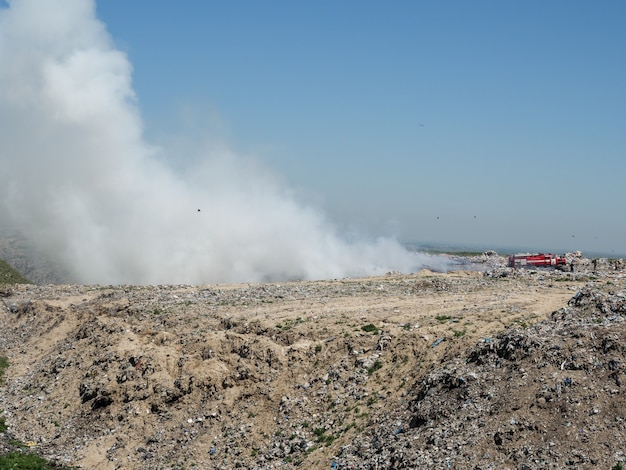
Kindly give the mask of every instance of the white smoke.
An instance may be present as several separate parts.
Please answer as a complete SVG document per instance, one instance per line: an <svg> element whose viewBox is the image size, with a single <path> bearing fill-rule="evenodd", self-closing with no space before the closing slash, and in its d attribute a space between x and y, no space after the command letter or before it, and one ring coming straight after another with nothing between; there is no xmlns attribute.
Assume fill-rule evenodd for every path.
<svg viewBox="0 0 626 470"><path fill-rule="evenodd" d="M0 10L0 192L2 198L1 223L16 226L84 283L191 283L331 278L377 274L392 270L410 272L429 264L442 269L446 260L408 252L392 240L382 239L372 243L344 241L320 213L297 203L254 159L237 156L227 150L209 151L187 171L173 171L159 150L146 143L131 81L132 68L126 56L115 48L103 24L96 18L93 0L13 0Z"/></svg>

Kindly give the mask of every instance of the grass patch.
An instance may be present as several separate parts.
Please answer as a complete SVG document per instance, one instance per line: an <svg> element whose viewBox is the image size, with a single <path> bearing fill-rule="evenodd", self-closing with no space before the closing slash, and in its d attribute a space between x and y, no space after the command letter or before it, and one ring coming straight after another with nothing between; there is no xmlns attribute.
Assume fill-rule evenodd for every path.
<svg viewBox="0 0 626 470"><path fill-rule="evenodd" d="M276 328L286 331L304 322L302 318L299 317L294 320L289 319L285 320L284 324L280 323L276 324Z"/></svg>
<svg viewBox="0 0 626 470"><path fill-rule="evenodd" d="M17 271L4 261L0 259L0 284L16 284L14 283L23 284L30 284L31 282L23 276Z"/></svg>
<svg viewBox="0 0 626 470"><path fill-rule="evenodd" d="M530 319L526 318L517 318L511 322L515 325L519 326L520 328L525 329L529 328L532 324Z"/></svg>
<svg viewBox="0 0 626 470"><path fill-rule="evenodd" d="M26 449L27 447L27 445L21 441L17 440L10 440L8 441L9 445L22 449Z"/></svg>
<svg viewBox="0 0 626 470"><path fill-rule="evenodd" d="M3 377L5 372L8 367L8 358L3 356L0 356L0 383L1 385L3 381Z"/></svg>
<svg viewBox="0 0 626 470"><path fill-rule="evenodd" d="M44 459L36 455L28 453L23 453L18 451L14 451L4 455L0 455L0 470L10 469L27 470L49 470L68 469L68 467L58 467L48 462Z"/></svg>
<svg viewBox="0 0 626 470"><path fill-rule="evenodd" d="M438 315L434 318L440 323L444 323L449 321L452 320L452 317L447 315Z"/></svg>
<svg viewBox="0 0 626 470"><path fill-rule="evenodd" d="M361 327L362 330L366 332L370 332L373 334L377 334L379 333L379 329L374 324L370 323Z"/></svg>
<svg viewBox="0 0 626 470"><path fill-rule="evenodd" d="M336 438L337 437L331 434L326 434L324 428L317 428L314 430L314 434L316 435L318 443L328 446L332 444L332 443Z"/></svg>
<svg viewBox="0 0 626 470"><path fill-rule="evenodd" d="M381 361L378 361L378 360L374 362L372 366L371 366L367 369L368 375L372 375L373 374L382 367L382 365Z"/></svg>
<svg viewBox="0 0 626 470"><path fill-rule="evenodd" d="M18 448L20 450L14 450L6 454L0 456L0 470L7 470L11 469L20 470L72 470L73 467L60 466L47 461L47 460L33 453L23 451L29 447L29 445L17 440L9 440L8 444L14 448Z"/></svg>

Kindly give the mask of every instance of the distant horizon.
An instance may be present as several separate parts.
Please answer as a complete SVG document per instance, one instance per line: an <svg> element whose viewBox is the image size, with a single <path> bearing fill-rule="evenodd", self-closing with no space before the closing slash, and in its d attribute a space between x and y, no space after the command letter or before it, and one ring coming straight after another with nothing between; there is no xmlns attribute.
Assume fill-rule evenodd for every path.
<svg viewBox="0 0 626 470"><path fill-rule="evenodd" d="M400 244L410 251L417 251L425 253L431 252L445 254L453 254L463 252L484 253L491 250L500 255L510 255L518 253L552 253L560 255L580 251L586 258L606 258L611 259L626 258L626 253L610 253L595 251L588 251L577 249L565 249L552 247L547 245L543 246L516 246L500 244L483 244L443 242L431 241L412 241L400 240ZM28 236L15 227L0 226L0 239L18 235L28 238Z"/></svg>
<svg viewBox="0 0 626 470"><path fill-rule="evenodd" d="M544 246L540 247L534 246L510 246L495 244L478 244L456 243L420 242L408 241L403 243L407 248L419 251L430 251L453 254L457 252L470 252L483 253L487 251L492 250L501 255L510 255L518 253L551 253L561 255L578 251L588 258L606 258L613 259L626 257L626 253L607 253L595 251L588 251L577 249L573 250L569 249L558 249L554 247Z"/></svg>

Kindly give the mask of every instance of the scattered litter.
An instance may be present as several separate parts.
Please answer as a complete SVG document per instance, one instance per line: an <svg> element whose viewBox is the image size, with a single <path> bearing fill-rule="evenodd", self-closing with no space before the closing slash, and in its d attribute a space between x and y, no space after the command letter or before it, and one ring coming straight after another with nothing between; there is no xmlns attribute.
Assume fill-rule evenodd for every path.
<svg viewBox="0 0 626 470"><path fill-rule="evenodd" d="M437 340L433 342L432 347L433 348L434 348L440 344L445 341L445 338L441 337L443 338L438 338Z"/></svg>
<svg viewBox="0 0 626 470"><path fill-rule="evenodd" d="M626 302L623 278L601 278L605 262L598 262L599 280L586 279L575 286L569 272L507 272L507 277L469 274L470 285L453 276L431 279L412 276L362 281L276 283L243 287L195 286L124 287L38 286L15 288L8 299L0 298L0 345L17 365L34 354L23 344L35 344L33 331L54 328L64 295L74 303L63 312L68 335L57 329L52 355L46 352L0 387L0 401L10 427L48 449L55 445L55 460L71 464L96 442L111 461L149 468L166 468L165 458L175 461L192 454L202 468L291 468L294 462L321 461L335 469L364 468L461 468L469 461L477 468L501 468L515 464L495 460L516 457L519 468L538 468L547 462L583 468L611 468L622 456L598 454L596 446L626 441L622 415L610 411L626 408L622 381L626 381L623 340L626 336ZM482 314L483 305L468 298L477 290L499 284L488 295L505 315L527 311L516 303L522 294L534 302L542 290L558 286L563 299L577 295L545 319L530 319L527 326L497 330L469 327L465 338L456 338L441 350L430 350L453 336L448 325L416 324L428 312L404 307L415 298L441 296L448 314L454 298L460 298L471 314ZM375 335L354 334L345 318L332 327L339 314L332 296L360 301L365 323L387 326ZM564 409L567 416L548 438L541 431L554 422L552 413ZM395 316L382 318L401 297L401 329L395 328ZM66 402L75 403L50 426L51 409ZM152 425L148 438L135 446L137 435L144 439L139 420ZM79 389L65 386L68 377L80 377ZM366 300L372 292L380 303L373 307ZM256 436L259 425L265 426L263 439ZM575 276L585 276L582 263ZM274 307L290 309L274 315ZM569 451L575 439L575 456ZM316 367L302 368L308 361Z"/></svg>

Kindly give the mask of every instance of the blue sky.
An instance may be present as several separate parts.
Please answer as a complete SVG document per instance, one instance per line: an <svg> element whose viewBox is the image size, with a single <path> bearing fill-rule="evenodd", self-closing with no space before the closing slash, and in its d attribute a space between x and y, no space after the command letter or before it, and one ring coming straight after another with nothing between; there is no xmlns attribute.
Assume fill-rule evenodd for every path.
<svg viewBox="0 0 626 470"><path fill-rule="evenodd" d="M149 141L160 143L184 135L194 139L205 134L227 141L238 153L258 157L286 182L301 202L320 208L342 231L397 236L401 241L562 251L575 250L626 255L626 187L623 183L626 169L626 1L550 1L503 2L499 1L240 1L168 2L160 0L98 0L96 13L133 65L133 80Z"/></svg>

